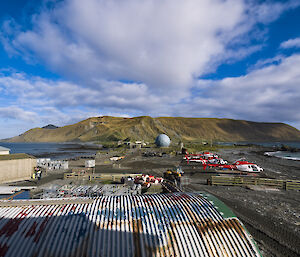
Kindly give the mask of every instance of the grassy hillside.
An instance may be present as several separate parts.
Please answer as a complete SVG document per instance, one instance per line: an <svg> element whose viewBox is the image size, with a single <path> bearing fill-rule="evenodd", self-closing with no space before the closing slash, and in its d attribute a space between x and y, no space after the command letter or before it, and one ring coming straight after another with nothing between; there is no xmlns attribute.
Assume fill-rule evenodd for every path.
<svg viewBox="0 0 300 257"><path fill-rule="evenodd" d="M153 141L159 133L166 133L174 141L194 141L207 140L232 141L300 141L300 131L293 127L282 123L260 123L240 120L205 118L162 117L156 118L145 116L130 118L104 116L102 117L95 117L84 120L75 124L54 129L36 128L30 130L21 135L7 140L10 142L54 142L77 141L113 141L129 139L132 140L140 140Z"/></svg>

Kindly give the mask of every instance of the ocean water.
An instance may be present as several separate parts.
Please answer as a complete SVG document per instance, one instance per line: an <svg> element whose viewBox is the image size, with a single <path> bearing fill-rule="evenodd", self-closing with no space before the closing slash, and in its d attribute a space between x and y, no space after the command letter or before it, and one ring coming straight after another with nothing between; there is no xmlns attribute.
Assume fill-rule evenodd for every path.
<svg viewBox="0 0 300 257"><path fill-rule="evenodd" d="M283 142L218 142L218 144L223 145L235 145L233 144L246 145L251 144L263 146L268 147L274 147L284 145L291 146L289 147L294 147L300 149L300 142L287 142L281 141Z"/></svg>
<svg viewBox="0 0 300 257"><path fill-rule="evenodd" d="M96 154L97 150L91 149L80 149L85 144L67 143L12 143L0 142L0 146L2 146L11 149L10 154L19 153L24 153L39 157L55 159L64 159L73 158L79 156L90 156Z"/></svg>
<svg viewBox="0 0 300 257"><path fill-rule="evenodd" d="M300 161L300 151L296 152L282 151L273 151L275 152L266 153L267 155L274 156L280 158L287 159L291 160ZM261 145L270 147L275 146L273 147L284 145L300 149L300 142L276 142L272 144L270 143L262 143Z"/></svg>
<svg viewBox="0 0 300 257"><path fill-rule="evenodd" d="M276 151L274 152L266 152L265 155L278 157L279 158L287 159L291 160L300 161L300 152L296 152L280 151Z"/></svg>
<svg viewBox="0 0 300 257"><path fill-rule="evenodd" d="M253 142L251 143L255 144L268 147L274 147L284 145L300 149L300 142Z"/></svg>

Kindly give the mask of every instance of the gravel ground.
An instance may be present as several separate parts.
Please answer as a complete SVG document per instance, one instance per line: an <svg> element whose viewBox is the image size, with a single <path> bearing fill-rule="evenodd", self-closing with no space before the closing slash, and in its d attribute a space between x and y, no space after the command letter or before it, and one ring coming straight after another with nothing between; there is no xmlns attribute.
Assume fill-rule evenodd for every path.
<svg viewBox="0 0 300 257"><path fill-rule="evenodd" d="M219 155L230 162L232 162L238 159L245 157L249 161L254 162L263 168L264 170L261 175L271 178L284 179L293 179L300 180L300 161L289 160L275 157L264 156L264 152L271 151L273 150L268 148L254 147L248 147L250 148L228 149L223 149L218 152Z"/></svg>
<svg viewBox="0 0 300 257"><path fill-rule="evenodd" d="M188 174L191 178L191 183L187 190L192 191L204 190L216 196L227 204L243 222L258 243L260 249L265 257L278 256L300 256L300 191L256 191L241 187L211 186L204 185L208 174L202 173L200 168L193 172L191 167L187 167ZM231 162L243 157L248 160L256 163L265 169L261 176L270 178L283 179L295 179L300 180L300 161L296 161L264 156L264 152L271 149L255 148L228 149L221 149L218 153L221 157Z"/></svg>

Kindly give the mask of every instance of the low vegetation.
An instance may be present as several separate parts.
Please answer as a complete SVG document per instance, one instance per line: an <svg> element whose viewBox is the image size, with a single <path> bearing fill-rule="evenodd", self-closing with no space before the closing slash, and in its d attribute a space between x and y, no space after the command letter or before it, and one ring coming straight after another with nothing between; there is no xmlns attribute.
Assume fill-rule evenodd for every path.
<svg viewBox="0 0 300 257"><path fill-rule="evenodd" d="M6 140L10 142L46 142L87 141L108 142L105 144L117 144L118 140L127 141L143 140L146 142L154 142L156 136L161 133L165 133L171 138L172 142L182 142L204 141L208 142L225 141L300 141L300 132L295 128L283 123L263 123L229 119L199 118L167 117L153 118L148 116L144 116L132 118L127 118L104 116L99 117L95 117L84 120L75 124L62 127L49 129L41 128L34 128L20 135Z"/></svg>

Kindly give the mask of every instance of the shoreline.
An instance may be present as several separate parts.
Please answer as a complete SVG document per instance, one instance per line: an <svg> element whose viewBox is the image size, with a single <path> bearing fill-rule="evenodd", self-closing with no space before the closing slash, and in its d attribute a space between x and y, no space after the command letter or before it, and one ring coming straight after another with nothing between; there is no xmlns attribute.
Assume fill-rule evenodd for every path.
<svg viewBox="0 0 300 257"><path fill-rule="evenodd" d="M85 156L95 156L97 152L103 149L102 145L98 144L86 143L73 142L55 143L6 143L0 144L6 147L11 149L11 154L18 153L25 153L33 156L37 158L65 159L71 159L76 157Z"/></svg>
<svg viewBox="0 0 300 257"><path fill-rule="evenodd" d="M270 148L260 147L249 147L245 148L225 149L219 149L218 153L219 153L221 157L230 162L233 162L238 159L244 158L251 162L255 163L265 170L260 174L268 177L272 178L285 179L293 179L300 180L300 161L297 161L284 158L280 158L273 156L267 156L263 154L266 152L270 152Z"/></svg>
<svg viewBox="0 0 300 257"><path fill-rule="evenodd" d="M296 161L300 161L300 153L298 152L282 151L275 151L273 152L265 152L264 154L265 156L278 158L290 160ZM289 155L290 156L283 156L280 154L284 154L284 153ZM295 157L291 156L292 155L296 155Z"/></svg>

